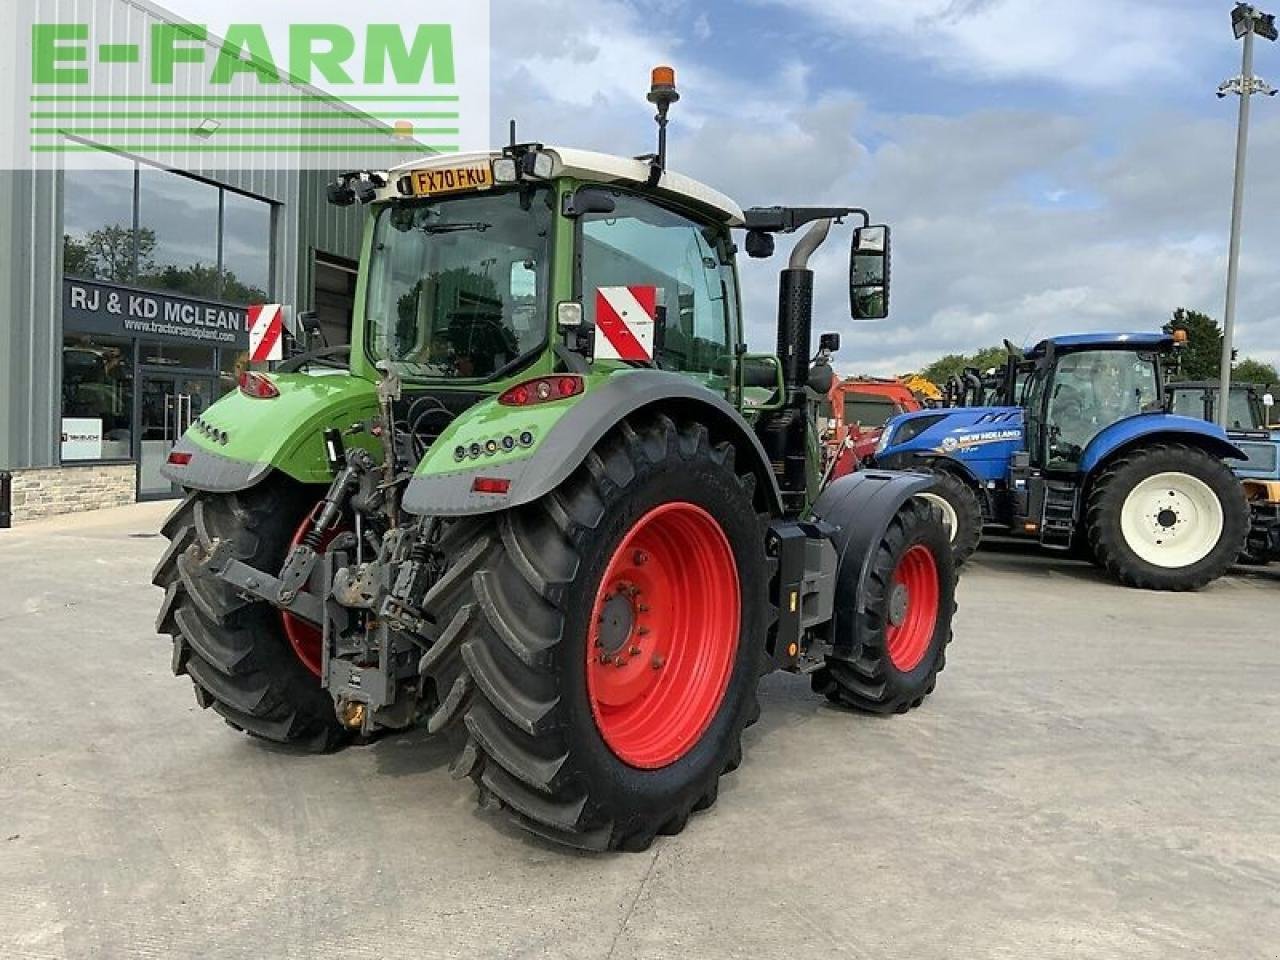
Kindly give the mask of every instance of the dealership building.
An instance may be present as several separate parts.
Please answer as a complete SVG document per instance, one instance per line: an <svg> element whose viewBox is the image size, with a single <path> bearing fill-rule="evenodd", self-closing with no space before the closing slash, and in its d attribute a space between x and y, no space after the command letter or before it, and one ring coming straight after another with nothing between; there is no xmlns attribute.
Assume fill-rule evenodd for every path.
<svg viewBox="0 0 1280 960"><path fill-rule="evenodd" d="M248 360L247 308L252 304L283 303L291 325L300 311L317 311L330 344L349 342L362 222L361 208L329 206L325 188L337 171L390 166L427 152L418 142L313 88L281 83L282 102L295 95L302 120L338 129L345 154L336 158L332 170L305 170L270 149L280 130L239 129L224 103L227 89L186 85L180 98L183 108L147 106L145 113L169 111L180 128L121 147L117 136L98 138L52 111L61 137L94 154L93 170L62 162L53 170L0 170L0 473L10 474L13 521L177 495L159 472L175 440L206 407L232 388ZM145 0L92 0L94 19L143 37L157 24L182 21ZM229 134L254 157L249 169L219 169L217 155L198 146ZM16 64L28 56L16 29L0 52ZM14 108L16 124L28 124L25 96ZM123 82L116 98L124 105L138 100ZM370 140L384 144L380 152L367 150Z"/></svg>

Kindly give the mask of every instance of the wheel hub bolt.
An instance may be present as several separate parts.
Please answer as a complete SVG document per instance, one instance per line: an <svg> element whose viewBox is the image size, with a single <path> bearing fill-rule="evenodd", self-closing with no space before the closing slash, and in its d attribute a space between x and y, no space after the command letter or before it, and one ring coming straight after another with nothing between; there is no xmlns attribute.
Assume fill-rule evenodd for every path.
<svg viewBox="0 0 1280 960"><path fill-rule="evenodd" d="M639 656L643 650L638 646L632 646L628 652L633 656Z"/></svg>
<svg viewBox="0 0 1280 960"><path fill-rule="evenodd" d="M661 655L655 654L651 660L651 667L655 670L659 670L665 665L665 658Z"/></svg>
<svg viewBox="0 0 1280 960"><path fill-rule="evenodd" d="M648 561L648 556L643 550L637 550L634 555L633 559L635 564L638 566L644 566Z"/></svg>

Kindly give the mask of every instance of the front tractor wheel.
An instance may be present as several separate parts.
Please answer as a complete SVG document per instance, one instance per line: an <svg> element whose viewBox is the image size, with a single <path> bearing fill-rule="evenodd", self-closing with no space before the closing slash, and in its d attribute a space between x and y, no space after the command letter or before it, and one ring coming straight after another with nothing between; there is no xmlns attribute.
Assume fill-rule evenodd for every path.
<svg viewBox="0 0 1280 960"><path fill-rule="evenodd" d="M1226 573L1244 548L1250 525L1249 507L1241 484L1227 465L1201 449L1180 444L1158 444L1123 456L1105 470L1089 497L1087 517L1089 541L1101 565L1125 585L1144 589L1182 591L1199 589Z"/></svg>
<svg viewBox="0 0 1280 960"><path fill-rule="evenodd" d="M219 713L232 727L263 739L325 752L349 739L335 715L332 698L321 686L319 677L320 631L260 601L252 601L204 570L201 563L217 540L230 541L236 558L262 571L278 572L291 546L305 530L299 528L316 502L316 495L284 479L273 479L250 491L228 494L193 493L174 511L162 529L170 544L155 571L154 583L167 591L157 622L157 632L172 635L174 672L191 678L199 705Z"/></svg>
<svg viewBox="0 0 1280 960"><path fill-rule="evenodd" d="M894 517L870 560L863 608L858 617L852 653L842 658L829 657L825 666L813 676L812 687L835 703L878 714L904 713L920 705L935 688L937 674L944 668L947 644L951 641L956 575L949 535L936 507L919 497L909 500Z"/></svg>
<svg viewBox="0 0 1280 960"><path fill-rule="evenodd" d="M953 473L943 470L932 473L934 488L918 496L938 508L950 540L955 566L960 567L976 552L980 544L983 530L983 513L978 494L968 483Z"/></svg>
<svg viewBox="0 0 1280 960"><path fill-rule="evenodd" d="M679 833L691 813L714 803L720 776L739 765L741 731L759 715L755 697L766 641L769 608L763 525L753 502L754 479L736 474L732 445L713 442L704 426L659 416L624 423L599 445L570 480L540 501L496 516L453 523L439 544L452 565L423 602L442 634L423 660L439 704L430 728L454 727L461 745L453 773L476 781L484 798L496 799L526 828L554 841L588 849L644 849L658 833Z"/></svg>

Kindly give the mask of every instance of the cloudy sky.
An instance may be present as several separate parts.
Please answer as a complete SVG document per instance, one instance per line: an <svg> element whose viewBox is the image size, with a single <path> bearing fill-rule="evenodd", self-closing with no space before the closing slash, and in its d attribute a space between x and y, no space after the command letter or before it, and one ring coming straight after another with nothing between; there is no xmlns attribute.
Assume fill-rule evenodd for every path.
<svg viewBox="0 0 1280 960"><path fill-rule="evenodd" d="M831 248L820 262L820 327L843 333L842 365L849 371L900 373L948 351L1077 330L1157 328L1183 304L1222 316L1236 103L1215 98L1218 83L1239 72L1239 44L1231 38L1228 0L1162 0L1140 4L1084 0L549 0L530 18L528 4L494 0L492 100L495 131L507 115L518 116L528 136L626 153L650 150L649 108L643 99L649 66L664 61L679 67L684 100L674 109L672 164L725 190L745 205L780 203L862 204L896 228L892 318L880 324L853 326L841 284L847 251ZM1245 353L1280 362L1280 98L1256 99L1238 341ZM770 343L779 258L747 267L747 313L754 346ZM1259 48L1258 71L1280 82L1280 48Z"/></svg>
<svg viewBox="0 0 1280 960"><path fill-rule="evenodd" d="M660 61L677 66L684 100L674 109L672 165L730 193L743 204L824 203L866 206L895 229L893 311L885 323L852 325L842 284L848 253L832 244L818 260L820 328L844 334L841 364L845 372L894 373L920 366L942 353L1084 329L1157 329L1179 305L1222 316L1236 102L1214 97L1218 84L1239 71L1239 44L1232 39L1227 0L832 0L492 0L491 119L495 140L504 140L506 118L517 117L527 138L637 155L653 148L651 109L644 99L649 68ZM1280 363L1280 98L1256 100L1238 339L1244 353ZM773 261L746 266L746 310L753 347L771 344L777 273L786 248ZM1280 47L1262 44L1257 70L1280 83ZM208 0L170 0L170 8L198 17ZM327 0L309 0L296 16L318 20ZM243 1L223 0L221 13Z"/></svg>

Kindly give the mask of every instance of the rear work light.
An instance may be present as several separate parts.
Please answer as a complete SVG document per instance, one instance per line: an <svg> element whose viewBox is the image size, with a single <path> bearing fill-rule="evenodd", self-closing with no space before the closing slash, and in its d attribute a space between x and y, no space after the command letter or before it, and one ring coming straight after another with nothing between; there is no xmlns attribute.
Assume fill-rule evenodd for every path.
<svg viewBox="0 0 1280 960"><path fill-rule="evenodd" d="M254 372L247 371L240 374L238 380L238 386L241 393L251 398L260 399L271 399L279 397L279 390L271 380L262 374Z"/></svg>
<svg viewBox="0 0 1280 960"><path fill-rule="evenodd" d="M585 380L579 375L557 375L531 380L517 385L509 389L499 396L498 402L504 406L523 407L556 401L583 394L585 390Z"/></svg>

